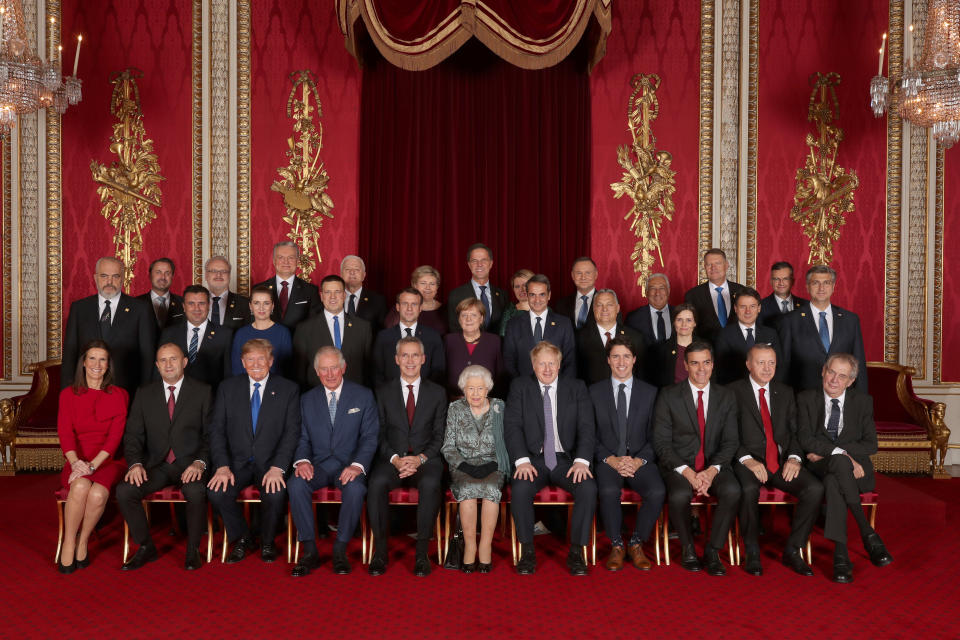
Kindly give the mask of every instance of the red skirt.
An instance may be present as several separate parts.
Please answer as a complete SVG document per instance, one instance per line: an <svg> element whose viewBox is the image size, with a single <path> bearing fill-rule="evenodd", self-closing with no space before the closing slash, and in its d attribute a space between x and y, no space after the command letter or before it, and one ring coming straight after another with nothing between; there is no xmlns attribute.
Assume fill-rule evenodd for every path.
<svg viewBox="0 0 960 640"><path fill-rule="evenodd" d="M92 482L102 485L111 491L116 484L121 481L126 471L126 463L122 460L118 460L108 459L90 475L84 477ZM69 488L68 481L72 469L69 463L65 461L65 465L61 474L61 485L65 488Z"/></svg>

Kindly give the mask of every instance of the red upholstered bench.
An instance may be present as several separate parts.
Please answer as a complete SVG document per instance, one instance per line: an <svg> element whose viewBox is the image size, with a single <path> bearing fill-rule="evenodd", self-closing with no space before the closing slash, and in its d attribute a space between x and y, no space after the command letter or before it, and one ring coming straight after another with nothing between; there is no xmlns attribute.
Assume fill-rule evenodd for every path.
<svg viewBox="0 0 960 640"><path fill-rule="evenodd" d="M671 564L670 559L669 536L669 512L668 505L665 501L661 516L662 526L661 526L665 563L668 567ZM710 518L710 514L717 501L715 497L709 495L707 496L695 496L691 501L691 506L705 506L708 523ZM733 526L727 533L727 543L729 558L729 562L732 566L737 563L733 531Z"/></svg>
<svg viewBox="0 0 960 640"><path fill-rule="evenodd" d="M627 488L622 488L621 493L621 505L635 505L638 511L643 502L641 495ZM654 539L655 552L656 562L658 566L661 564L661 548L660 541L662 521L659 516L655 524Z"/></svg>
<svg viewBox="0 0 960 640"><path fill-rule="evenodd" d="M340 489L325 487L312 492L312 504L342 504L342 495ZM287 524L288 562L297 562L299 558L299 541L297 536L293 535L295 527L288 507ZM362 561L366 562L368 555L367 541L368 537L368 529L366 509L362 508L360 524L361 528L362 554ZM293 551L292 558L290 552L291 547Z"/></svg>
<svg viewBox="0 0 960 640"><path fill-rule="evenodd" d="M149 504L156 503L169 503L171 521L175 526L177 521L174 504L187 502L179 488L169 486L143 497L142 504L149 523ZM207 508L207 563L211 562L213 551L213 531L212 510L208 503ZM129 529L125 520L123 526L123 562L126 563L129 557L130 546L129 541Z"/></svg>
<svg viewBox="0 0 960 640"><path fill-rule="evenodd" d="M559 487L551 486L546 486L535 495L533 502L534 506L567 506L568 516L568 522L572 514L574 502L573 495ZM591 524L590 545L584 545L584 552L591 564L596 565L596 520L595 515ZM511 546L514 566L516 565L521 554L521 543L517 540L515 523L511 516ZM509 485L504 487L503 498L509 502L511 493ZM569 526L568 528L568 540L569 538Z"/></svg>
<svg viewBox="0 0 960 640"><path fill-rule="evenodd" d="M388 503L392 506L411 505L416 507L419 503L419 493L417 488L409 488L401 487L396 489L391 490L388 495ZM364 528L362 532L366 537L363 544L363 551L364 555L362 559L363 563L368 564L371 560L374 552L373 543L373 531ZM435 537L437 548L437 553L438 563L442 565L444 556L443 549L444 543L441 530L441 518L438 512L435 523Z"/></svg>

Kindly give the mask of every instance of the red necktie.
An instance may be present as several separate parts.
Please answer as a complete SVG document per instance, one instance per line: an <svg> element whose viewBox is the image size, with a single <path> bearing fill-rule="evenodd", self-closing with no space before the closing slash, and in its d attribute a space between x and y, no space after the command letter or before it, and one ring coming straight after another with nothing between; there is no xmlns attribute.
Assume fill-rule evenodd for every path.
<svg viewBox="0 0 960 640"><path fill-rule="evenodd" d="M281 313L281 317L285 316L289 298L288 282L285 279L282 283L282 289L279 295L279 301Z"/></svg>
<svg viewBox="0 0 960 640"><path fill-rule="evenodd" d="M611 336L612 337L610 332L605 332L605 334L604 334L606 339L604 342L604 346L611 340Z"/></svg>
<svg viewBox="0 0 960 640"><path fill-rule="evenodd" d="M412 383L407 385L408 390L408 394L406 404L406 409L408 420L408 425L412 426L413 421L415 412L415 399L414 392Z"/></svg>
<svg viewBox="0 0 960 640"><path fill-rule="evenodd" d="M698 389L697 410L697 414L700 442L700 446L695 459L695 470L699 472L703 469L705 461L704 452L705 426L705 414L703 400L703 391Z"/></svg>
<svg viewBox="0 0 960 640"><path fill-rule="evenodd" d="M773 433L771 415L765 397L765 389L759 388L759 407L764 429L766 441L765 460L767 469L772 473L776 473L779 468L778 458L779 458L778 450Z"/></svg>
<svg viewBox="0 0 960 640"><path fill-rule="evenodd" d="M175 409L175 386L170 385L168 388L170 393L168 398L167 405L169 417L172 423ZM172 447L164 460L168 463L174 463L175 457Z"/></svg>

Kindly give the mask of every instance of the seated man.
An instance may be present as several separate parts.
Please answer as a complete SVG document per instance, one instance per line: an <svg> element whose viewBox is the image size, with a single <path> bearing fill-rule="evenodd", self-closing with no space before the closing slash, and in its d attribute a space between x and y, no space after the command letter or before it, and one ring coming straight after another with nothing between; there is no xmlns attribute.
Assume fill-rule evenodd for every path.
<svg viewBox="0 0 960 640"><path fill-rule="evenodd" d="M546 485L553 484L573 494L575 502L569 526L570 549L566 563L572 575L586 575L587 569L582 547L588 544L596 503L596 485L589 467L594 454L595 430L593 411L588 392L581 380L559 377L562 356L559 347L542 340L529 353L535 375L516 378L511 385L504 420L504 438L508 454L514 462L516 470L513 477L511 507L522 552L516 569L521 575L534 574L536 567L534 544L534 496Z"/></svg>
<svg viewBox="0 0 960 640"><path fill-rule="evenodd" d="M122 570L135 570L159 557L150 535L150 529L142 503L144 496L170 485L180 488L186 500L187 541L185 568L191 570L200 568L202 563L198 549L206 518L206 492L202 481L207 467L208 445L205 426L209 421L212 400L210 386L183 375L188 360L179 346L166 342L157 350L156 365L162 380L146 384L138 390L128 415L124 437L124 457L129 466L124 482L117 487L116 495L119 508L139 549L123 566Z"/></svg>
<svg viewBox="0 0 960 640"><path fill-rule="evenodd" d="M298 386L294 383L269 372L273 359L272 345L268 340L252 339L243 344L241 358L246 374L225 379L218 390L212 418L209 424L210 453L215 472L208 484L208 499L223 517L226 537L235 546L227 559L226 564L237 563L257 548L237 499L241 490L255 484L260 490L262 547L260 556L264 562L273 562L276 557L275 536L278 522L284 511L286 500L285 471L290 467L300 428L300 410Z"/></svg>
<svg viewBox="0 0 960 640"><path fill-rule="evenodd" d="M803 458L796 432L796 406L793 390L787 385L773 381L777 366L777 354L769 344L756 344L747 351L746 364L749 375L729 385L739 407L739 447L733 467L741 486L740 524L746 550L744 570L752 575L762 575L758 537L759 533L760 511L758 500L761 484L795 495L798 501L793 518L792 529L783 552L782 562L800 575L812 576L813 572L803 559L800 551L808 539L823 499L823 486L813 474L802 466Z"/></svg>
<svg viewBox="0 0 960 640"><path fill-rule="evenodd" d="M801 448L807 452L807 467L823 481L826 498L826 517L823 536L835 542L833 581L849 584L853 579L852 568L847 549L847 510L853 515L872 563L882 567L894 561L879 536L869 524L861 506L860 493L873 490L875 485L874 470L869 456L877 452L877 440L871 397L851 387L858 378L858 361L852 354L830 354L822 369L822 390L807 390L798 395L798 430Z"/></svg>
<svg viewBox="0 0 960 640"><path fill-rule="evenodd" d="M615 337L606 344L607 360L611 374L607 379L594 383L589 389L597 424L596 468L600 510L604 527L613 548L605 566L612 572L622 568L625 555L629 555L631 562L636 569L649 570L652 565L643 552L642 545L649 537L659 516L665 495L663 482L655 464L652 435L653 413L657 389L635 377L636 345L626 337ZM625 550L621 533L622 518L621 491L625 485L642 496L642 504L637 513L634 529Z"/></svg>
<svg viewBox="0 0 960 640"><path fill-rule="evenodd" d="M334 486L341 490L342 498L336 540L333 547L333 571L338 574L347 574L352 569L345 553L347 544L353 536L361 517L366 489L365 477L376 451L379 427L376 405L371 390L343 378L347 365L342 353L333 346L319 348L314 358L314 367L321 384L305 393L300 401L302 420L301 435L296 450L295 472L289 483L290 508L297 531L298 539L305 548L304 553L292 571L294 577L306 576L321 563L314 536L314 512L311 495L317 488Z"/></svg>
<svg viewBox="0 0 960 640"><path fill-rule="evenodd" d="M399 367L399 376L379 386L376 393L380 427L379 454L369 480L367 507L373 536L374 554L369 567L370 575L380 575L385 572L387 563L388 493L399 486L417 487L419 496L417 511L417 536L415 574L423 577L431 572L428 549L441 500L441 486L443 463L440 453L446 426L447 397L444 387L421 377L425 357L423 344L417 337L404 337L395 345L395 361Z"/></svg>
<svg viewBox="0 0 960 640"><path fill-rule="evenodd" d="M709 538L704 548L703 561L709 575L723 576L726 572L717 552L723 547L739 506L740 487L730 465L737 448L737 406L732 391L709 382L713 369L713 352L708 342L696 341L686 348L684 363L688 372L687 380L662 389L656 404L654 423L654 446L667 489L670 521L677 533L682 547L681 566L690 571L700 571L701 563L696 556L691 529L691 499L696 496L714 495L718 500Z"/></svg>

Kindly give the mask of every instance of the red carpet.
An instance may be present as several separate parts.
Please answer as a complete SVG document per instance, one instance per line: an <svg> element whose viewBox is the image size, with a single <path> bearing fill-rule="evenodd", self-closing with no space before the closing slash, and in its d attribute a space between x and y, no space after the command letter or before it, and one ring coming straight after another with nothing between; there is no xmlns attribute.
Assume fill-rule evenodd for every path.
<svg viewBox="0 0 960 640"><path fill-rule="evenodd" d="M427 579L412 576L413 542L408 536L395 536L387 575L372 579L359 564L359 541L353 547L354 571L350 576L333 576L329 564L330 541L320 541L326 564L308 578L292 579L285 561L266 566L255 556L238 565L224 566L217 561L190 575L183 570L183 539L167 537L168 524L163 506L155 508L154 537L162 553L160 560L130 574L120 571L122 524L116 512L91 545L92 567L64 577L56 572L53 560L56 540L55 475L25 475L0 479L0 547L3 551L3 621L0 637L218 637L347 636L353 638L382 637L417 640L427 637L488 638L538 637L590 639L599 637L634 638L653 634L661 637L892 638L960 638L960 563L956 559L960 479L945 481L908 478L878 478L881 501L876 527L896 560L889 568L873 568L856 539L850 546L856 582L838 586L829 580L832 549L816 531L814 539L814 579L797 576L779 564L781 536L787 524L786 510L779 512L764 543L764 577L755 578L732 566L724 579L684 572L677 564L642 573L630 567L612 574L597 565L586 578L570 578L564 566L566 550L560 538L538 536L538 573L531 577L516 576L510 565L509 544L498 539L491 575L463 575L436 567ZM598 559L607 555L606 540L600 537Z"/></svg>

